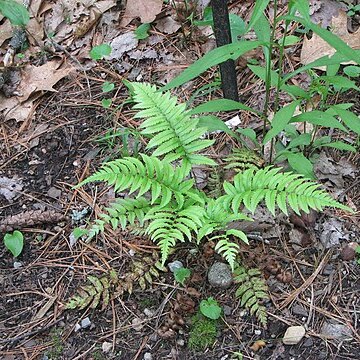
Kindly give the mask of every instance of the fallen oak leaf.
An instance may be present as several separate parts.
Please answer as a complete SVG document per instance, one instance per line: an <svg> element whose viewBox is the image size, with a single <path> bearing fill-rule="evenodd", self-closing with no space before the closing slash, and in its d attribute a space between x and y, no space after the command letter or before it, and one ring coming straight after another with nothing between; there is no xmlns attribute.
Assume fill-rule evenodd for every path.
<svg viewBox="0 0 360 360"><path fill-rule="evenodd" d="M303 65L306 65L324 56L331 56L335 54L336 50L324 40L319 36L314 33L311 39L307 39L306 36L304 37L303 46L301 51L300 60ZM360 50L360 27L355 33L349 33L347 26L347 16L346 11L340 10L338 16L332 18L332 33L336 35L351 47L355 50ZM318 67L318 69L325 70L325 67ZM353 63L351 62L346 62L344 64Z"/></svg>
<svg viewBox="0 0 360 360"><path fill-rule="evenodd" d="M141 23L150 23L154 21L157 15L161 12L163 0L132 0L127 2L125 13L121 21L120 26L124 27L130 23L134 18L140 17Z"/></svg>

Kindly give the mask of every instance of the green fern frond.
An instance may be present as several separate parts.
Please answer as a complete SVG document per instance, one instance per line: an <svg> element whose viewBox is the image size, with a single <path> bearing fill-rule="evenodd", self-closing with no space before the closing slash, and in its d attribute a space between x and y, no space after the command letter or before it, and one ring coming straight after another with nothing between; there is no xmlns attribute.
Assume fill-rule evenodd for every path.
<svg viewBox="0 0 360 360"><path fill-rule="evenodd" d="M109 207L105 208L106 212L100 215L101 219L108 223L112 225L113 229L115 229L120 225L123 230L125 230L128 224L134 227L136 220L140 226L143 226L145 216L151 207L150 201L143 197L135 199L129 198L122 199L118 199L113 203L111 203Z"/></svg>
<svg viewBox="0 0 360 360"><path fill-rule="evenodd" d="M162 93L157 91L156 87L149 84L139 83L130 83L134 94L133 99L135 103L134 109L141 109L134 117L147 119L141 125L142 130L141 133L145 135L153 135L147 146L148 149L155 149L152 156L163 156L170 162L180 159L182 159L188 172L192 165L217 165L214 161L205 156L196 153L213 144L213 140L204 140L200 139L206 132L206 128L197 128L198 120L195 118L191 118L185 104L177 104L177 98L173 96L168 92Z"/></svg>
<svg viewBox="0 0 360 360"><path fill-rule="evenodd" d="M185 242L186 237L190 242L192 239L191 231L198 232L198 230L202 225L205 211L203 207L195 205L186 205L181 209L171 208L170 206L165 208L152 208L145 217L145 220L150 222L146 229L146 232L155 243L157 243L160 248L162 259L162 263L164 264L169 255L170 250L174 247L177 241Z"/></svg>
<svg viewBox="0 0 360 360"><path fill-rule="evenodd" d="M255 315L259 322L265 327L267 323L267 317L266 308L260 302L266 299L269 299L267 286L263 278L260 270L256 268L248 269L241 266L237 266L233 272L234 278L234 282L240 285L236 292L236 297L239 297L241 302L239 305L248 309L251 315Z"/></svg>
<svg viewBox="0 0 360 360"><path fill-rule="evenodd" d="M222 234L224 235L216 236L212 237L211 240L218 239L218 241L215 247L215 249L219 254L223 256L225 260L229 263L230 266L232 271L234 271L235 265L235 261L238 254L239 245L233 242L229 241L229 240L226 234Z"/></svg>
<svg viewBox="0 0 360 360"><path fill-rule="evenodd" d="M186 169L179 167L174 168L168 162L159 160L158 158L141 154L143 162L138 159L130 157L114 160L103 165L101 169L80 183L78 187L90 182L99 181L105 181L110 185L114 185L115 192L120 192L128 189L130 194L137 192L137 197L140 197L147 192L151 191L151 204L155 203L159 197L161 199L160 206L166 206L170 201L173 195L176 198L180 206L184 202L184 198L193 186L193 180L184 180L186 173Z"/></svg>
<svg viewBox="0 0 360 360"><path fill-rule="evenodd" d="M268 167L258 170L252 168L238 174L234 178L234 184L227 182L224 183L224 189L226 194L221 198L227 207L231 207L234 212L238 212L239 208L242 204L253 213L259 203L265 199L265 203L270 212L275 216L275 207L278 206L283 213L288 214L287 209L287 204L298 214L302 211L308 213L310 208L321 211L326 206L339 208L348 211L353 211L348 207L343 205L335 200L323 190L319 189L320 185L303 177L298 174L294 174L290 172L281 173L279 168Z"/></svg>

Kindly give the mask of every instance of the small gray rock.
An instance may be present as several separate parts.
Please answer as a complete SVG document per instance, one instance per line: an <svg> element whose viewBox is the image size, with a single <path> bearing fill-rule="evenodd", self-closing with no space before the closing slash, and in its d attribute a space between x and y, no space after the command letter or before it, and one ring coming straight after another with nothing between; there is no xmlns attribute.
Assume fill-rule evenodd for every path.
<svg viewBox="0 0 360 360"><path fill-rule="evenodd" d="M23 266L22 262L17 262L16 260L13 264L14 269L18 269L22 267Z"/></svg>
<svg viewBox="0 0 360 360"><path fill-rule="evenodd" d="M325 336L325 337L334 339L339 340L350 340L353 338L351 329L345 325L338 323L329 321L324 323L321 329L321 335Z"/></svg>
<svg viewBox="0 0 360 360"><path fill-rule="evenodd" d="M173 274L175 270L180 269L184 267L181 261L175 260L175 261L168 263L169 270L170 270Z"/></svg>
<svg viewBox="0 0 360 360"><path fill-rule="evenodd" d="M228 306L229 305L224 305L223 307L224 315L226 316L230 316L232 312L232 307Z"/></svg>
<svg viewBox="0 0 360 360"><path fill-rule="evenodd" d="M286 331L283 338L283 343L286 345L295 345L299 343L305 335L306 331L304 327L302 326L290 326Z"/></svg>
<svg viewBox="0 0 360 360"><path fill-rule="evenodd" d="M232 274L228 265L224 263L219 262L215 262L210 268L208 274L208 280L211 286L216 287L218 287L224 289L228 288L232 283L233 279Z"/></svg>
<svg viewBox="0 0 360 360"><path fill-rule="evenodd" d="M112 343L108 342L104 341L106 342L103 342L102 347L102 351L105 353L107 353L111 351L112 347Z"/></svg>
<svg viewBox="0 0 360 360"><path fill-rule="evenodd" d="M82 329L90 327L91 323L90 319L91 318L87 317L83 319L80 324Z"/></svg>
<svg viewBox="0 0 360 360"><path fill-rule="evenodd" d="M152 360L152 354L148 352L146 354L145 352L143 359L146 360Z"/></svg>

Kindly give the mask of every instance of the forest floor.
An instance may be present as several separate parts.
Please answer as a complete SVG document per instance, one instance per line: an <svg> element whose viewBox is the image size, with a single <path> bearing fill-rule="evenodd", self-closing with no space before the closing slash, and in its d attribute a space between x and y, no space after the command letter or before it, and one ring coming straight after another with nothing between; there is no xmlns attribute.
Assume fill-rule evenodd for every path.
<svg viewBox="0 0 360 360"><path fill-rule="evenodd" d="M52 4L39 0L32 2L32 15L29 25L30 45L11 76L20 78L16 92L0 94L0 236L18 229L24 234L24 251L15 259L0 241L0 358L4 360L31 359L190 359L358 359L360 348L359 320L360 308L360 266L353 252L354 243L360 243L360 175L358 154L327 150L319 153L315 168L317 179L339 200L359 210L353 214L328 209L311 215L272 218L261 208L255 219L255 225L249 231L250 244L241 246L240 259L246 266L259 268L267 282L270 298L266 303L268 322L265 328L242 307L235 296L236 285L225 290L210 286L207 280L208 267L222 258L215 253L211 242L179 245L168 261L180 260L193 273L186 286L179 285L170 271L160 272L142 290L138 276L131 277L140 267L145 273L157 260L157 248L145 235L108 229L93 242L74 242L71 235L74 228L97 217L101 209L114 199L114 191L100 183L74 189L75 185L99 168L103 162L144 149L146 142L139 136L138 127L140 123L128 105L122 105L129 95L121 80L142 81L163 85L214 46L214 40L209 40L202 30L181 22L184 13L166 4L153 23L149 37L134 44L122 43L122 48L129 46L118 59L94 61L88 56L92 46L109 42L125 33L133 32L139 22L135 20L121 27L118 20L123 18L124 8L117 1L78 1L76 6L56 0ZM132 293L111 294L108 305L101 300L97 308L88 307L83 310L66 310L65 305L88 280L88 276L108 277L111 270L115 270L121 282L132 277ZM203 350L189 347L189 335L193 331L192 316L198 311L200 300L215 298L223 308L222 318L217 322L215 340ZM241 58L237 64L238 80L241 102L260 110L264 105L265 86L248 70ZM177 90L179 99L193 105L222 95L217 85L193 96L195 91L215 80L217 69L212 70ZM240 145L229 134L215 134L214 154L223 154ZM297 345L285 345L282 341L286 329L294 324L306 328L306 336ZM259 132L261 121L245 111L222 115L226 121L239 113L242 127L249 127ZM245 14L247 20L253 7L252 1L231 1L231 12ZM296 44L287 54L285 67L297 68L302 44ZM349 92L332 101L354 102L359 115L359 92ZM6 52L10 35L0 34L1 56ZM105 81L116 84L113 91L103 94L102 87ZM206 189L209 170L199 172L202 177L201 186ZM106 110L101 103L104 98L112 98L112 104ZM46 38L45 28L54 30L53 36ZM4 19L0 19L3 30L10 24ZM262 54L252 53L252 57L262 60ZM307 80L303 75L296 80L305 84ZM82 25L90 23L94 23L84 32Z"/></svg>

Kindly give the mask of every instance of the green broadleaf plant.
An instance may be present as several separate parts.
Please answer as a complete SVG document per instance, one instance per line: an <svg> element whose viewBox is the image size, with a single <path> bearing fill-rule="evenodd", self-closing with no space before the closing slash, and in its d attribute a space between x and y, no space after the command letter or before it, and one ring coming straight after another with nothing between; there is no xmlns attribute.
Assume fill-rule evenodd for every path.
<svg viewBox="0 0 360 360"><path fill-rule="evenodd" d="M24 243L24 239L23 235L20 231L16 230L12 233L9 233L5 234L4 239L4 244L7 249L11 252L14 257L16 257L20 255L23 249Z"/></svg>
<svg viewBox="0 0 360 360"><path fill-rule="evenodd" d="M327 30L311 22L308 0L289 1L287 14L278 17L278 1L273 1L273 11L274 15L271 23L265 15L265 10L270 2L266 0L256 0L249 22L246 26L245 33L253 28L257 36L258 41L233 39L233 43L212 50L195 62L162 89L166 90L181 85L193 79L213 66L229 59L235 59L247 51L261 46L264 54L265 64L261 65L248 64L248 68L260 79L265 83L266 91L264 110L260 113L240 103L225 99L209 101L192 110L192 114L202 113L206 122L205 113L210 112L241 110L249 111L263 118L263 134L261 143L264 148L267 143L271 141L270 164L274 157L275 150L285 147L285 151L276 154L275 160L286 159L293 169L307 176L313 176L312 153L319 147L316 142L324 128L336 129L346 133L350 130L359 135L360 119L348 109L341 110L342 103L334 106L340 106L340 110L329 114L329 110L335 107L328 104L328 96L351 89L359 92L359 88L354 81L344 76L336 75L341 63L351 61L360 64L360 51L352 49L341 39ZM283 73L285 53L284 48L289 45L300 40L297 36L288 34L290 22L296 22L319 36L331 45L337 52L332 56L325 56L288 73ZM307 71L312 75L312 82L308 91L289 82L294 76ZM321 145L347 151L356 151L355 145L341 141L335 141L331 139ZM297 130L289 134L286 130L289 123L302 122L306 133ZM275 99L272 109L274 113L273 121L269 121L268 110L270 106L270 91L275 90ZM281 108L279 101L282 92L288 93L294 100ZM307 104L312 103L314 95L321 95L321 100L317 107L310 111L307 110ZM359 67L353 65L345 68L344 73L351 77L359 73ZM278 41L275 37L275 30L279 25L284 26L284 36ZM327 75L318 76L312 69L325 66L327 70ZM280 135L291 139L291 144L280 145ZM206 21L212 22L212 14L210 9L206 15ZM272 58L276 50L277 67L272 66ZM304 140L303 135L310 135L310 142ZM297 146L295 139L300 136ZM230 21L231 26L235 21Z"/></svg>
<svg viewBox="0 0 360 360"><path fill-rule="evenodd" d="M29 18L29 13L25 6L14 0L0 0L0 12L4 17L8 18L12 25L17 26L25 27L29 21L30 17Z"/></svg>
<svg viewBox="0 0 360 360"><path fill-rule="evenodd" d="M104 58L105 56L109 56L111 53L112 49L110 45L106 44L101 44L96 46L91 49L90 54L91 59L96 60L100 60Z"/></svg>
<svg viewBox="0 0 360 360"><path fill-rule="evenodd" d="M206 129L200 126L198 118L192 117L184 104L178 104L176 97L158 91L155 86L141 83L126 83L131 90L135 108L138 112L134 117L142 120L140 133L150 138L146 148L148 154L143 153L138 157L128 156L105 163L102 168L78 185L81 186L93 181L103 181L114 188L115 193L126 193L125 198L119 198L104 211L88 230L88 240L103 231L108 223L115 229L136 225L144 228L146 233L160 248L163 265L177 243L187 241L199 244L204 237L215 242L215 250L225 258L233 270L240 242L248 243L245 233L239 230L229 228L229 224L234 221L251 220L241 212L243 207L253 212L262 201L274 216L276 207L287 214L289 207L297 213L301 211L309 212L310 209L322 210L325 205L351 211L348 207L337 202L324 191L319 189L319 185L296 174L282 173L280 168L267 167L260 169L251 168L237 174L232 182L225 182L223 186L225 195L212 198L202 191L198 190L191 175L195 166L216 166L216 162L204 154L199 154L213 144L212 140L203 139ZM232 168L231 160L226 166ZM234 155L234 161L240 157ZM82 235L82 231L73 234ZM235 163L235 167L242 165Z"/></svg>
<svg viewBox="0 0 360 360"><path fill-rule="evenodd" d="M212 297L207 298L209 299L203 300L201 301L200 306L200 312L205 316L213 320L218 320L221 315L222 309L219 305L217 301Z"/></svg>

